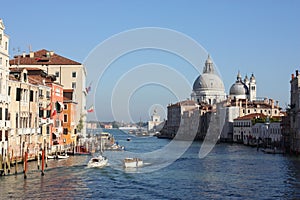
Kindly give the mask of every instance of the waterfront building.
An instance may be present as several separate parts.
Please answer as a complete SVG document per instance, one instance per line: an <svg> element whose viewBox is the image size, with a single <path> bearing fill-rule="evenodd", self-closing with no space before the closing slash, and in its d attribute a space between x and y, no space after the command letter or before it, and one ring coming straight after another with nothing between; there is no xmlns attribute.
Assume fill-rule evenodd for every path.
<svg viewBox="0 0 300 200"><path fill-rule="evenodd" d="M51 141L50 135L51 137L50 131L53 124L53 120L51 118L51 87L50 87L45 83L50 81L54 82L55 78L54 76L48 76L48 74L42 70L37 68L26 68L27 72L28 79L31 84L39 86L38 87L38 93L34 95L39 99L37 100L39 111L38 110L39 136L38 141L40 148L49 148ZM16 69L11 68L11 71L20 70L20 68L14 68Z"/></svg>
<svg viewBox="0 0 300 200"><path fill-rule="evenodd" d="M290 121L290 147L291 151L296 152L300 152L300 75L298 70L296 70L296 73L292 75L290 82L290 109L289 113Z"/></svg>
<svg viewBox="0 0 300 200"><path fill-rule="evenodd" d="M63 85L64 89L74 89L74 94L75 102L77 102L77 110L75 119L76 127L83 127L76 131L79 132L85 137L86 135L86 124L81 122L86 122L86 113L87 115L86 106L86 98L87 94L86 85L86 75L87 75L85 67L80 63L64 57L53 52L44 49L34 52L29 52L29 54L24 53L21 55L13 56L15 57L8 62L13 67L24 67L39 68L43 70L48 74L54 74L57 78L56 83Z"/></svg>
<svg viewBox="0 0 300 200"><path fill-rule="evenodd" d="M256 145L263 142L267 145L275 144L278 145L281 143L282 139L281 128L280 123L281 117L276 117L270 118L264 114L258 113L246 115L245 116L234 119L233 133L233 141L238 143L242 143L246 145Z"/></svg>
<svg viewBox="0 0 300 200"><path fill-rule="evenodd" d="M64 105L63 114L63 133L62 137L65 150L66 149L70 149L71 147L75 147L77 143L76 144L77 138L75 118L76 114L77 102L74 101L74 90L72 89L64 89L63 92L63 96L64 100L63 101Z"/></svg>
<svg viewBox="0 0 300 200"><path fill-rule="evenodd" d="M64 150L63 130L63 117L64 119L63 110L64 106L63 101L63 86L57 82L49 81L45 84L50 87L51 87L51 121L53 121L50 131L51 135L50 136L50 142L51 152L63 151Z"/></svg>
<svg viewBox="0 0 300 200"><path fill-rule="evenodd" d="M0 156L4 157L7 153L8 147L9 146L8 141L8 137L10 134L10 126L11 128L10 119L10 115L8 111L10 104L11 100L10 96L7 95L8 91L8 86L7 86L9 78L8 79L9 73L9 64L8 66L9 58L9 51L8 53L9 45L9 36L4 32L5 28L4 24L2 19L0 19Z"/></svg>
<svg viewBox="0 0 300 200"><path fill-rule="evenodd" d="M193 90L191 95L191 99L199 103L206 103L211 105L222 101L226 99L226 95L224 86L223 82L219 76L214 68L214 65L208 54L208 56L202 74L198 76L193 85Z"/></svg>
<svg viewBox="0 0 300 200"><path fill-rule="evenodd" d="M152 120L148 121L148 131L152 131L155 132L159 130L157 129L158 127L162 122L160 119L160 117L157 112L155 108L154 111L151 117L151 119Z"/></svg>
<svg viewBox="0 0 300 200"><path fill-rule="evenodd" d="M8 111L10 113L11 127L10 133L8 137L9 145L9 150L11 154L15 157L22 157L25 151L29 152L29 157L34 157L39 150L39 137L40 131L38 118L39 108L39 101L38 96L39 86L31 83L28 78L28 71L24 68L19 69L15 68L10 71L8 86L8 95L12 100L9 106Z"/></svg>
<svg viewBox="0 0 300 200"><path fill-rule="evenodd" d="M163 128L160 132L160 137L173 138L176 134L181 124L181 120L184 112L186 111L190 111L199 110L199 106L198 103L192 100L186 100L173 104L169 104L167 108L167 120L165 123Z"/></svg>

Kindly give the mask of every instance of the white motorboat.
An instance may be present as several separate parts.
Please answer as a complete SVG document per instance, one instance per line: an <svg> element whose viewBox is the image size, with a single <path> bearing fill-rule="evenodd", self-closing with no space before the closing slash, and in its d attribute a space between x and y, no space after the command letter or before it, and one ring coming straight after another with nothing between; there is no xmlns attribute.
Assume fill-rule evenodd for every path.
<svg viewBox="0 0 300 200"><path fill-rule="evenodd" d="M107 165L108 161L107 157L101 155L96 157L91 158L89 162L88 163L88 167L91 168L95 167L97 168L101 168Z"/></svg>
<svg viewBox="0 0 300 200"><path fill-rule="evenodd" d="M47 158L50 159L56 159L58 157L55 155L48 155Z"/></svg>
<svg viewBox="0 0 300 200"><path fill-rule="evenodd" d="M69 157L67 154L63 154L61 155L57 155L57 159L65 159Z"/></svg>
<svg viewBox="0 0 300 200"><path fill-rule="evenodd" d="M123 162L124 163L124 167L127 168L135 168L143 166L143 160L142 160L139 158L125 158Z"/></svg>

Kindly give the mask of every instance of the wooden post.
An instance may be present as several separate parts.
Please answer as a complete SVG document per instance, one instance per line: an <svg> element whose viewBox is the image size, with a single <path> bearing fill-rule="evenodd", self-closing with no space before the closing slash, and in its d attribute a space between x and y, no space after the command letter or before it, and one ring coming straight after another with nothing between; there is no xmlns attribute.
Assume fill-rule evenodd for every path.
<svg viewBox="0 0 300 200"><path fill-rule="evenodd" d="M28 157L28 153L26 150L24 158L24 179L28 178L27 177L27 172L28 168L27 170L28 166L27 161Z"/></svg>
<svg viewBox="0 0 300 200"><path fill-rule="evenodd" d="M41 175L44 176L44 172L45 160L45 151L43 148L42 153L42 168Z"/></svg>
<svg viewBox="0 0 300 200"><path fill-rule="evenodd" d="M40 167L40 155L38 150L37 160L38 158L37 163L37 168L39 171Z"/></svg>
<svg viewBox="0 0 300 200"><path fill-rule="evenodd" d="M7 173L10 174L11 165L10 158L10 153L7 153L7 159L6 157L7 163Z"/></svg>
<svg viewBox="0 0 300 200"><path fill-rule="evenodd" d="M5 153L4 156L4 172L3 170L5 176L7 173L7 161L6 163L7 159L7 155Z"/></svg>
<svg viewBox="0 0 300 200"><path fill-rule="evenodd" d="M18 165L17 160L17 156L15 156L15 174L17 174L17 167Z"/></svg>
<svg viewBox="0 0 300 200"><path fill-rule="evenodd" d="M3 164L3 161L2 154L0 154L0 175L2 175L2 174L3 166L2 168Z"/></svg>
<svg viewBox="0 0 300 200"><path fill-rule="evenodd" d="M45 166L47 169L47 153L48 149L47 148L47 144L45 142L45 149L44 147L45 151Z"/></svg>

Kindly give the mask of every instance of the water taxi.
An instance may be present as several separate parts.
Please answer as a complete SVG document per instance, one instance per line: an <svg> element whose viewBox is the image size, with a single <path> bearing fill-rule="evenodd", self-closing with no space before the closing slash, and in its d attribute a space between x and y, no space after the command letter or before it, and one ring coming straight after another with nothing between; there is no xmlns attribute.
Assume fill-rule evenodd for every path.
<svg viewBox="0 0 300 200"><path fill-rule="evenodd" d="M125 158L123 161L125 169L126 168L133 168L142 167L143 165L143 160L142 160L139 158Z"/></svg>

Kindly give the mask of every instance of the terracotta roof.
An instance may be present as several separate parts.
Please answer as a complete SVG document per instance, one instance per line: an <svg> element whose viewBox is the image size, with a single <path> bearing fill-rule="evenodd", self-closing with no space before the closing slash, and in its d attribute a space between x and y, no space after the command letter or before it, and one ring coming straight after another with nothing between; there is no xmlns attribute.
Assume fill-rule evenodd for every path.
<svg viewBox="0 0 300 200"><path fill-rule="evenodd" d="M252 113L254 114L244 115L246 116L236 118L235 120L250 120L258 118L266 118L267 116L261 113Z"/></svg>
<svg viewBox="0 0 300 200"><path fill-rule="evenodd" d="M11 59L9 62L10 65L35 65L81 65L81 63L77 62L59 55L51 52L47 50L43 49L32 53L34 54L33 57L30 57L30 54L26 54L25 56L21 55L14 56L14 59Z"/></svg>

